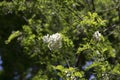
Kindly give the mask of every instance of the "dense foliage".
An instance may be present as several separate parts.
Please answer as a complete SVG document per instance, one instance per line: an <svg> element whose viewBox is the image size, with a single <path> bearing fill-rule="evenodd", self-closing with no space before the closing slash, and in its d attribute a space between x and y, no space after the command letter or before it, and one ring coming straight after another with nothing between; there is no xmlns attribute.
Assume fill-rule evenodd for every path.
<svg viewBox="0 0 120 80"><path fill-rule="evenodd" d="M96 80L119 80L120 78L120 49L120 0L4 0L0 2L0 56L2 56L3 65L3 70L1 70L0 75L0 79L5 80L89 80L93 79Z"/></svg>

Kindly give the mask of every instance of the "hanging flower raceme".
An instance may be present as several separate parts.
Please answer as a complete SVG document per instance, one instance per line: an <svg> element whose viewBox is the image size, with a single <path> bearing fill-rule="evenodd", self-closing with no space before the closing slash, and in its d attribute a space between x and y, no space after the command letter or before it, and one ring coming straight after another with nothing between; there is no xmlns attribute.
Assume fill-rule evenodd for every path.
<svg viewBox="0 0 120 80"><path fill-rule="evenodd" d="M52 35L47 34L46 36L43 36L43 41L44 43L48 43L48 48L51 50L57 50L61 48L62 46L62 39L61 34L57 33L56 33Z"/></svg>

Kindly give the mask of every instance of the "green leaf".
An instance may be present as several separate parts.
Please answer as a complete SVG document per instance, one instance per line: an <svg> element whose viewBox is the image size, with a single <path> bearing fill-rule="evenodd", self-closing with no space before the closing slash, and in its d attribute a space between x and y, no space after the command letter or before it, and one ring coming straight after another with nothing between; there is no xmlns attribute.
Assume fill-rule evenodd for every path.
<svg viewBox="0 0 120 80"><path fill-rule="evenodd" d="M5 41L6 44L10 43L11 41L12 40L17 37L21 35L21 32L20 31L16 31L10 35L8 39L8 40Z"/></svg>

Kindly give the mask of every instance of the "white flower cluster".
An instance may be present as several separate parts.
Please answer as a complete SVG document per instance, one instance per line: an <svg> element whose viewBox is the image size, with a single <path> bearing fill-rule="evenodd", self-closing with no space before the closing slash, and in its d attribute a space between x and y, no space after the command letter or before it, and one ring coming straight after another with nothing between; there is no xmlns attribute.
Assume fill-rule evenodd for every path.
<svg viewBox="0 0 120 80"><path fill-rule="evenodd" d="M66 75L67 78L71 80L76 80L78 79L74 76L72 76L73 72L71 72L65 71Z"/></svg>
<svg viewBox="0 0 120 80"><path fill-rule="evenodd" d="M47 34L46 36L42 36L44 37L42 38L44 43L48 43L48 48L51 50L57 50L62 47L62 39L61 34L57 33L56 33L52 35Z"/></svg>
<svg viewBox="0 0 120 80"><path fill-rule="evenodd" d="M102 36L100 32L98 31L97 31L93 34L93 38L97 41L100 41L101 40L101 36Z"/></svg>

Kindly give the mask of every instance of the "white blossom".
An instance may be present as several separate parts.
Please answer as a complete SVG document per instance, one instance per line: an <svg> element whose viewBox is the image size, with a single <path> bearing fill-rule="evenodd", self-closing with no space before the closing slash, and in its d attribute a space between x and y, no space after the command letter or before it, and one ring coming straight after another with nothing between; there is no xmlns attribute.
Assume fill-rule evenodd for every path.
<svg viewBox="0 0 120 80"><path fill-rule="evenodd" d="M101 40L101 36L102 36L100 32L98 31L97 31L93 34L93 38L97 41L100 41Z"/></svg>
<svg viewBox="0 0 120 80"><path fill-rule="evenodd" d="M71 80L76 80L78 79L74 76L71 76Z"/></svg>
<svg viewBox="0 0 120 80"><path fill-rule="evenodd" d="M70 77L71 75L72 74L68 73L67 72L66 77Z"/></svg>
<svg viewBox="0 0 120 80"><path fill-rule="evenodd" d="M48 43L49 41L49 34L48 34L42 38L44 43Z"/></svg>
<svg viewBox="0 0 120 80"><path fill-rule="evenodd" d="M100 53L97 49L96 54L98 54L99 56Z"/></svg>
<svg viewBox="0 0 120 80"><path fill-rule="evenodd" d="M76 4L72 4L72 7L75 8L76 8Z"/></svg>
<svg viewBox="0 0 120 80"><path fill-rule="evenodd" d="M47 35L43 37L43 42L48 43L48 48L51 50L57 50L62 47L62 39L61 34L57 33L52 35Z"/></svg>

